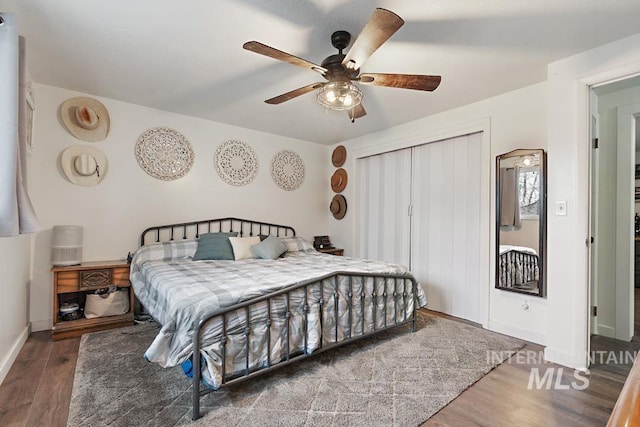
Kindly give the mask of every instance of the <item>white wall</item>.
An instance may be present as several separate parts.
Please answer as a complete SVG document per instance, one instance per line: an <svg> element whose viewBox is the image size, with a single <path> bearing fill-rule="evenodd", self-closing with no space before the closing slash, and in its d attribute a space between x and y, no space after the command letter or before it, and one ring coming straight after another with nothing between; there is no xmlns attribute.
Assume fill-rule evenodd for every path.
<svg viewBox="0 0 640 427"><path fill-rule="evenodd" d="M546 148L546 117L547 83L540 83L525 88L379 132L344 142L348 152L346 166L350 180L344 193L350 208L342 221L330 219L330 233L337 246L344 247L348 254L354 254L357 240L356 206L355 159L355 153L373 154L400 148L412 144L431 141L452 136L457 130L466 128L477 129L476 123L484 121L490 122L490 132L486 132L490 142L490 155L483 166L488 180L482 184L486 191L490 213L482 226L486 233L490 248L485 262L490 265L485 280L489 303L487 326L491 329L535 342L544 344L547 327L547 300L542 298L524 297L520 294L494 289L493 269L495 245L495 156L519 148ZM524 298L530 302L530 311L523 311L521 307Z"/></svg>
<svg viewBox="0 0 640 427"><path fill-rule="evenodd" d="M171 113L98 97L110 112L111 128L106 140L96 143L85 143L74 138L61 124L58 113L59 104L70 97L84 95L59 88L37 84L34 88L36 100L36 115L30 183L32 200L44 230L35 238L34 259L34 275L31 296L31 317L35 331L51 327L50 229L55 224L75 224L84 226L83 261L121 259L137 248L140 233L149 226L203 219L232 216L294 226L298 235L311 239L316 234L327 234L328 220L326 201L329 189L326 166L330 161L330 150L326 146ZM192 144L195 154L195 161L189 173L181 179L166 182L150 177L138 166L134 153L134 146L139 136L147 129L160 126L173 128L184 135ZM67 181L58 164L58 159L63 149L76 144L91 144L106 153L109 162L108 171L102 183L93 187L81 187ZM213 164L215 149L228 139L236 139L248 144L255 150L259 164L258 175L252 183L242 187L229 186L218 177ZM281 149L293 150L302 157L306 168L305 183L297 190L288 193L275 185L270 174L271 159Z"/></svg>
<svg viewBox="0 0 640 427"><path fill-rule="evenodd" d="M31 248L30 236L26 235L0 238L0 289L2 293L2 308L0 312L0 383L2 382L19 352L28 335L28 302L30 267L30 252Z"/></svg>
<svg viewBox="0 0 640 427"><path fill-rule="evenodd" d="M567 216L549 215L548 228L548 306L546 359L567 366L579 368L586 368L589 332L588 325L589 288L588 283L588 249L585 242L589 234L589 173L588 169L590 145L589 136L589 85L633 75L640 72L640 34L638 34L548 65L548 133L547 138L549 161L549 212L553 212L558 201L567 201Z"/></svg>
<svg viewBox="0 0 640 427"><path fill-rule="evenodd" d="M520 228L516 230L500 230L500 243L504 245L509 245L529 247L533 249L537 252L539 252L539 219L522 219Z"/></svg>
<svg viewBox="0 0 640 427"><path fill-rule="evenodd" d="M599 159L598 190L599 194L597 222L598 226L597 244L599 245L598 268L598 289L597 304L598 308L597 329L598 334L614 338L616 337L616 237L617 175L618 146L617 129L618 121L617 106L640 102L640 86L619 91L599 95L598 100L599 130ZM636 207L640 206L637 202Z"/></svg>
<svg viewBox="0 0 640 427"><path fill-rule="evenodd" d="M0 384L4 379L28 335L28 290L30 273L31 243L30 236L22 235L15 237L0 237L0 289L2 300L2 308L0 312ZM2 156L11 162L16 154L12 139L17 135L17 111L12 104L12 99L17 105L18 91L17 36L15 32L13 17L11 21L7 18L2 37L3 57L1 76L3 85L2 92L3 105L0 120L0 145L2 145ZM1 178L10 183L15 176L15 168L3 165L6 173ZM13 5L6 2L0 2L0 12L11 11ZM3 209L7 208L7 201L11 197L2 197ZM8 54L16 54L15 61L8 60ZM11 215L4 215L3 220L11 219ZM10 194L14 201L16 194Z"/></svg>

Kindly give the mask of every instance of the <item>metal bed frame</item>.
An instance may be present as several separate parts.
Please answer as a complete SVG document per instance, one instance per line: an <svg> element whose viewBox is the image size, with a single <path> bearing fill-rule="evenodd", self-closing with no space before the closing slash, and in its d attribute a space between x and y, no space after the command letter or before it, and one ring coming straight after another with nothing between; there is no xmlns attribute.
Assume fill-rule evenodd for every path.
<svg viewBox="0 0 640 427"><path fill-rule="evenodd" d="M525 286L529 283L535 282L535 286L538 286L537 282L539 279L539 257L536 255L516 250L511 250L500 255L499 270L500 286L514 288ZM522 273L522 282L517 281L516 271L512 271L519 265Z"/></svg>
<svg viewBox="0 0 640 427"><path fill-rule="evenodd" d="M323 276L307 280L275 292L227 307L222 308L199 320L193 334L192 420L202 417L200 410L200 398L214 391L210 388L202 389L201 384L202 371L200 334L204 326L210 321L217 318L221 319L222 329L222 367L220 387L234 384L269 372L326 351L401 325L411 323L413 332L416 332L417 310L417 282L411 274L356 273L345 271L338 271ZM148 244L147 235L151 234L155 236L154 242L169 241L175 240L176 235L183 239L194 238L205 232L236 231L242 236L247 234L251 236L264 233L279 236L295 236L295 231L292 227L236 218L223 218L150 227L141 234L141 246ZM319 306L319 346L310 355L304 351L290 351L290 321L291 313L289 305L291 292L304 290L303 318L304 350L307 346L310 304ZM245 310L245 326L244 333L247 338L244 350L245 356L245 368L243 372L226 373L227 316L238 310ZM267 303L266 329L267 333L267 366L249 367L249 360L251 308L265 302ZM271 361L271 338L270 329L272 300L285 297L286 346L283 357L279 360ZM339 312L339 303L346 303L345 311L348 311L349 327L341 340L338 333L339 323L335 321L335 336L333 340L324 336L325 312L322 306L333 299L336 320ZM365 308L364 301L368 295L372 301L372 330L365 333ZM354 331L352 319L358 300L362 318L362 326L360 331ZM340 277L348 277L349 291L343 298L337 290ZM374 285L370 294L366 295L364 283L367 278L372 278ZM320 288L320 298L311 302L310 287ZM353 293L354 279L360 279L363 284L361 293ZM392 321L388 321L387 308L391 298L394 312ZM328 280L333 280L334 290L330 292L325 290L324 283ZM382 280L384 292L376 294L376 280ZM376 328L378 315L383 317L382 327ZM409 298L413 299L412 310L407 310ZM407 281L411 281L411 294L408 293ZM378 305L380 297L383 303L382 308Z"/></svg>
<svg viewBox="0 0 640 427"><path fill-rule="evenodd" d="M154 243L177 240L175 238L188 239L197 239L202 233L219 232L225 231L232 232L237 231L240 237L247 235L251 236L263 234L273 234L278 237L282 236L284 237L296 235L294 228L287 226L268 223L231 217L226 218L212 219L149 227L141 233L140 246L154 242ZM150 241L148 235L154 235L156 240Z"/></svg>

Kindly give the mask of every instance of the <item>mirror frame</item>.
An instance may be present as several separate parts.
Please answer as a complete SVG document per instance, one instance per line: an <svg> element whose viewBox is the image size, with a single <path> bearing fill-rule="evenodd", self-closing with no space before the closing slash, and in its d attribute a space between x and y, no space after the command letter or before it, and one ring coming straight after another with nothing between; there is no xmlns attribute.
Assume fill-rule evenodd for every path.
<svg viewBox="0 0 640 427"><path fill-rule="evenodd" d="M546 239L547 217L547 153L542 149L518 149L496 156L495 185L496 190L495 221L495 288L498 289L522 294L535 297L546 297ZM539 275L538 292L534 293L524 290L510 287L500 286L500 227L500 160L528 155L540 154L540 162L539 231L538 263Z"/></svg>

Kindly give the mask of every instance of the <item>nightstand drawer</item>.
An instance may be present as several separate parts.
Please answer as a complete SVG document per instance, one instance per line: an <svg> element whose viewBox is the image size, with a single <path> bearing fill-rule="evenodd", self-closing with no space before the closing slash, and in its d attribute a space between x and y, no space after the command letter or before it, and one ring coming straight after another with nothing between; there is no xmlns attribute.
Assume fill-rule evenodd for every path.
<svg viewBox="0 0 640 427"><path fill-rule="evenodd" d="M58 292L61 293L76 292L79 288L79 275L78 271L61 271L56 274L56 284Z"/></svg>
<svg viewBox="0 0 640 427"><path fill-rule="evenodd" d="M104 288L110 286L112 283L112 269L96 269L94 270L88 270L80 271L80 281L79 285L81 290L87 289Z"/></svg>
<svg viewBox="0 0 640 427"><path fill-rule="evenodd" d="M107 269L98 269L67 271L58 271L56 274L56 284L59 293L64 293L75 292L81 290L89 290L107 287L112 284L119 287L126 287L130 286L129 277L129 267L115 267Z"/></svg>
<svg viewBox="0 0 640 427"><path fill-rule="evenodd" d="M129 267L114 267L112 270L112 284L113 284L119 287L126 287L130 286L129 275L130 277L130 272Z"/></svg>

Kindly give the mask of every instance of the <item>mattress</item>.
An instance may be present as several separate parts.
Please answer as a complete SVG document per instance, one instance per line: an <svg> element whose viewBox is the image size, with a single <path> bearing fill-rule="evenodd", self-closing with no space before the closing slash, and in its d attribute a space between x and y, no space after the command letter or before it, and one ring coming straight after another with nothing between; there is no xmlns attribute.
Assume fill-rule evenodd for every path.
<svg viewBox="0 0 640 427"><path fill-rule="evenodd" d="M510 251L516 251L526 253L532 255L537 255L537 253L534 248L520 246L506 245L500 245L499 248L499 254L501 255Z"/></svg>
<svg viewBox="0 0 640 427"><path fill-rule="evenodd" d="M131 280L136 296L146 309L163 327L145 353L146 359L167 368L188 362L192 354L192 339L194 328L201 319L220 309L339 271L381 274L399 274L407 277L402 279L339 276L317 281L305 291L298 289L271 301L255 305L248 313L244 308L229 313L224 322L219 318L212 319L203 329L200 355L204 362L203 381L215 389L222 383L223 353L225 358L225 375L270 364L283 358L286 353L305 352L309 354L321 346L372 331L411 314L416 300L419 308L426 305L426 299L421 286L417 285L417 295L413 298L411 276L406 267L382 262L322 254L312 250L289 251L282 257L275 260L250 259L234 261L191 261L197 245L196 241L181 241L144 246L136 253L132 261ZM350 295L355 295L353 309L348 311L346 302ZM306 309L308 322L303 324ZM225 352L221 350L225 335Z"/></svg>

